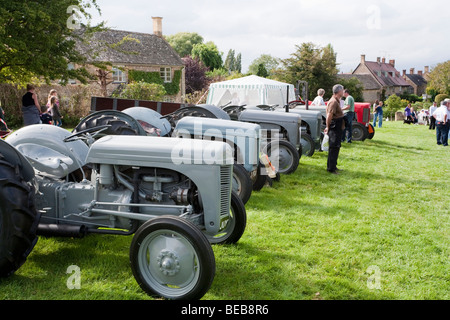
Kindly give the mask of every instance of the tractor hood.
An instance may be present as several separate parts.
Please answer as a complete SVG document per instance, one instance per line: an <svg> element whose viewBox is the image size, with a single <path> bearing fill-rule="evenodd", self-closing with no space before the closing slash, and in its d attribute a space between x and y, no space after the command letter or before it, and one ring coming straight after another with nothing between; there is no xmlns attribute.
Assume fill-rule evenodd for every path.
<svg viewBox="0 0 450 320"><path fill-rule="evenodd" d="M142 166L145 167L172 164L178 165L183 164L207 165L216 164L220 165L233 163L232 149L226 143L215 141L209 141L190 139L141 136L107 136L100 139L93 144L90 149L86 159L86 163L95 163L117 165Z"/></svg>
<svg viewBox="0 0 450 320"><path fill-rule="evenodd" d="M293 114L297 114L301 116L302 120L309 120L322 119L322 114L320 111L314 110L304 110L295 108L289 110L289 113ZM274 110L281 113L286 113L286 112L284 108L278 108Z"/></svg>
<svg viewBox="0 0 450 320"><path fill-rule="evenodd" d="M213 136L217 138L218 135L224 138L227 136L230 137L244 137L257 139L260 135L260 126L256 124L227 120L197 117L184 117L178 121L177 125L174 131L174 137L182 133L188 133L193 134L196 136L209 137Z"/></svg>
<svg viewBox="0 0 450 320"><path fill-rule="evenodd" d="M301 124L301 117L299 114L281 113L276 113L268 111L258 110L245 110L241 112L239 117L239 121L254 122L260 123L264 122L269 123L276 123L281 125L281 123L292 123Z"/></svg>

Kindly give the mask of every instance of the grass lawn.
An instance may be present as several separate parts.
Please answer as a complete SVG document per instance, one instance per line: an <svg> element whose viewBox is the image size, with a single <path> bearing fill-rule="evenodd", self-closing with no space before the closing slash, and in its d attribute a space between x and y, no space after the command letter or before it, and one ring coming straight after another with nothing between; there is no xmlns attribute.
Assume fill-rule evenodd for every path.
<svg viewBox="0 0 450 320"><path fill-rule="evenodd" d="M373 140L342 145L338 166L345 171L339 176L331 175L326 171L327 154L316 152L312 158L302 157L298 170L294 174L282 177L280 182L253 194L246 206L248 218L247 229L238 244L213 246L217 265L215 279L211 288L204 298L210 300L224 299L301 300L322 299L326 300L369 299L450 299L450 265L449 261L450 199L450 147L436 146L435 133L424 126L405 125L400 122L385 122L382 129L377 129ZM93 235L81 240L67 239L40 239L27 261L12 277L0 280L0 299L150 299L136 284L129 265L128 254L131 237ZM81 290L69 290L66 284L71 274L66 272L70 265L78 265L81 273Z"/></svg>

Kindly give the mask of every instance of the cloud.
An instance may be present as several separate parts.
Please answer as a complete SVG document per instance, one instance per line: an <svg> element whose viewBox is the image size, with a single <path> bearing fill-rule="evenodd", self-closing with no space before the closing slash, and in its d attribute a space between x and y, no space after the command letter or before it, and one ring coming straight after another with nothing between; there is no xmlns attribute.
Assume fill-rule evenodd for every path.
<svg viewBox="0 0 450 320"><path fill-rule="evenodd" d="M97 0L102 12L102 19L107 20L109 25L118 29L142 32L152 32L151 16L163 16L163 33L167 35L182 32L196 32L203 36L206 41L214 41L225 56L230 48L242 53L244 72L252 61L264 53L281 58L286 58L295 51L295 46L305 42L312 42L322 46L331 43L338 55L341 71L347 72L356 67L363 53L372 61L378 56L395 59L398 65L407 69L411 67L420 68L424 65L432 65L448 59L448 45L446 51L441 42L448 37L450 26L444 8L448 7L445 0L429 0L425 2L374 0L355 0L343 1L321 0L223 0L167 0L163 2L152 0L145 1L131 0L125 2L117 0Z"/></svg>

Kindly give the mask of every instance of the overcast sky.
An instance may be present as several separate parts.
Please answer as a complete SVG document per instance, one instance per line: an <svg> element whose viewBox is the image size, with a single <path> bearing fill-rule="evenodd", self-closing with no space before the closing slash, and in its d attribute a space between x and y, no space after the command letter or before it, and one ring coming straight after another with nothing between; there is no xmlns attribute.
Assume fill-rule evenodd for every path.
<svg viewBox="0 0 450 320"><path fill-rule="evenodd" d="M102 12L101 18L94 14L94 21L105 20L108 26L115 29L152 33L153 29L151 16L163 16L163 35L171 35L180 32L197 32L207 41L213 41L223 53L224 60L230 48L242 54L243 72L246 72L250 63L262 54L268 54L280 58L287 58L297 50L295 46L308 41L321 46L331 43L336 53L340 71L346 73L355 69L360 61L361 54L366 54L366 60L375 61L377 57L384 57L388 60L395 59L397 70L422 70L425 65L432 67L439 63L450 59L450 6L448 0L429 0L425 1L405 0L347 0L340 1L328 0L161 0L97 0Z"/></svg>

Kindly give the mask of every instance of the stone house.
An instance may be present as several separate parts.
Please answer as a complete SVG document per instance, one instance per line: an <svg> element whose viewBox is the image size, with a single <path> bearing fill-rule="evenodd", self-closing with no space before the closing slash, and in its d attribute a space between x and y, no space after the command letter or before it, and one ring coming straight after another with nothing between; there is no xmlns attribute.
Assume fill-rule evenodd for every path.
<svg viewBox="0 0 450 320"><path fill-rule="evenodd" d="M134 73L157 81L164 85L168 94L164 100L172 102L183 102L185 94L185 77L184 62L176 52L162 36L162 17L153 17L153 33L144 33L116 30L109 30L95 33L87 43L78 43L78 50L87 56L90 63L106 63L110 65L98 80L90 84L94 86L100 86L107 90L102 94L108 96L117 90L121 90L129 81ZM93 74L97 74L100 70L92 64L87 69ZM103 86L99 83L103 80ZM70 84L76 84L75 80Z"/></svg>
<svg viewBox="0 0 450 320"><path fill-rule="evenodd" d="M395 60L390 60L387 64L385 58L378 57L376 61L366 61L365 55L361 55L361 59L360 63L350 75L337 75L339 76L350 77L352 76L357 78L363 83L364 87L363 93L364 101L373 103L377 99L387 99L390 95L395 94L399 95L405 92L412 93L413 89L410 84L405 81L401 75L400 72L395 69Z"/></svg>
<svg viewBox="0 0 450 320"><path fill-rule="evenodd" d="M414 68L411 68L409 74L406 74L406 70L403 70L402 78L413 88L413 93L419 96L426 94L426 90L428 82L427 82L426 78L429 73L429 66L424 66L424 71L426 72L418 71L416 75L414 72Z"/></svg>

